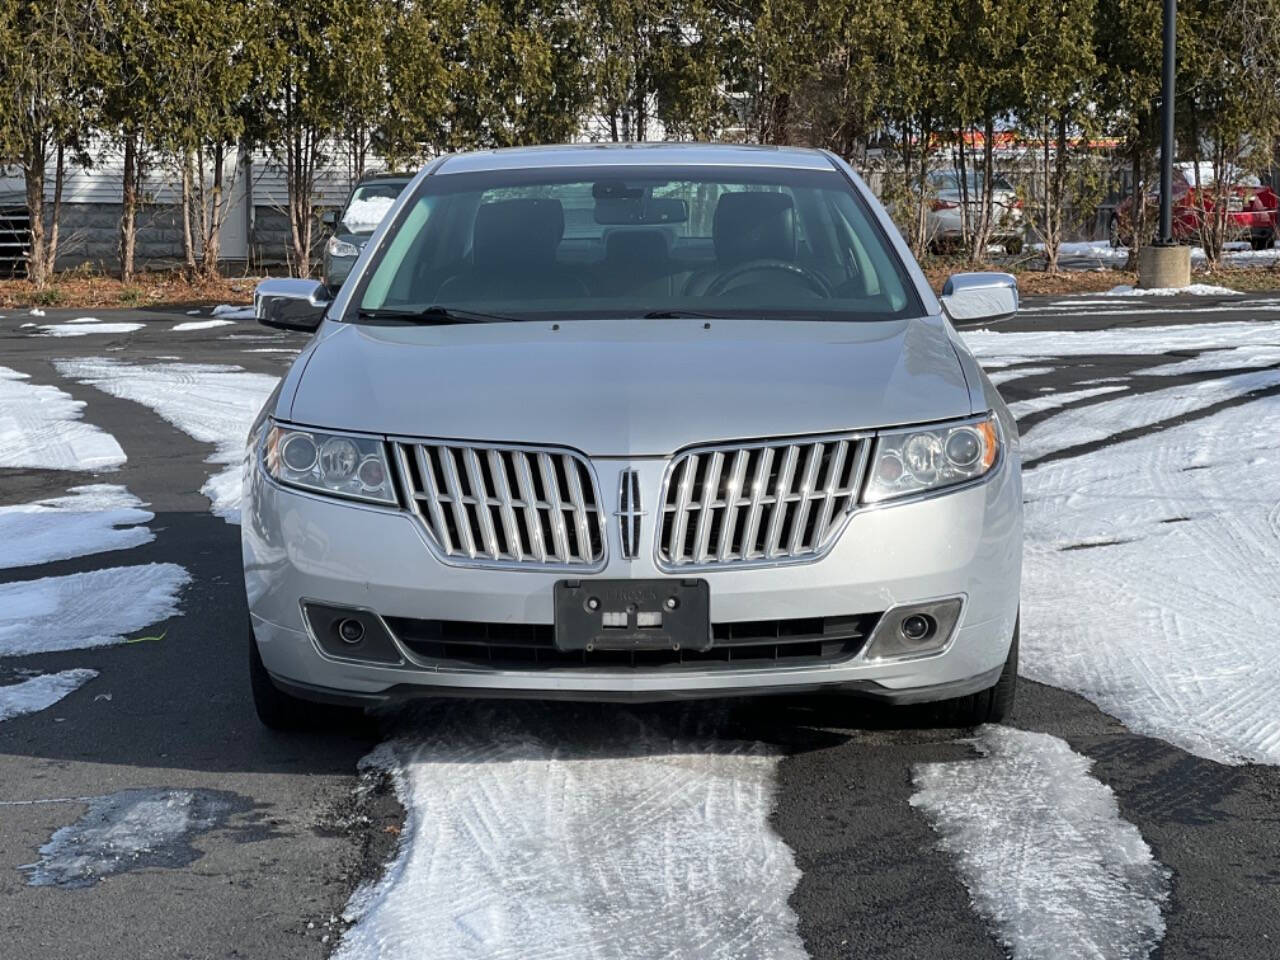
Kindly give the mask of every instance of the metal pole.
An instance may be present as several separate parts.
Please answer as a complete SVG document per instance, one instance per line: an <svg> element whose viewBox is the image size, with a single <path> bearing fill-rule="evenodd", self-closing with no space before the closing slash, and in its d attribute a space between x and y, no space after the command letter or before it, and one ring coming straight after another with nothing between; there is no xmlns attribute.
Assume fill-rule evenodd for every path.
<svg viewBox="0 0 1280 960"><path fill-rule="evenodd" d="M1162 124L1162 137L1160 165L1159 243L1163 245L1173 244L1172 225L1172 170L1174 146L1176 39L1176 0L1163 0L1163 69L1161 118Z"/></svg>

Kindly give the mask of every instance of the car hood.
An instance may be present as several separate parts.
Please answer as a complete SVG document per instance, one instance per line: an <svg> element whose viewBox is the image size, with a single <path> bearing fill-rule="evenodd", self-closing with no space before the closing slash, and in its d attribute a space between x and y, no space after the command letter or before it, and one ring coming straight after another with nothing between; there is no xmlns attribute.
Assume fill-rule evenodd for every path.
<svg viewBox="0 0 1280 960"><path fill-rule="evenodd" d="M850 323L742 320L608 320L421 326L379 326L327 323L301 363L307 363L285 416L300 424L400 436L566 445L594 456L661 456L694 443L859 429L938 420L972 413L968 386L943 320L933 317L903 321Z"/></svg>

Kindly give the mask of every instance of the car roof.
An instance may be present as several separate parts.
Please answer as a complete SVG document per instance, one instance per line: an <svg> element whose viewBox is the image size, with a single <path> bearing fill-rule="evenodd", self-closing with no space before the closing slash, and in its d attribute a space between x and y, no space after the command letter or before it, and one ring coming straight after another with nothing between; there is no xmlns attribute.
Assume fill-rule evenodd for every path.
<svg viewBox="0 0 1280 960"><path fill-rule="evenodd" d="M386 181L402 181L407 184L416 175L412 173L383 171L381 172L367 173L361 176L357 182L357 185L371 182Z"/></svg>
<svg viewBox="0 0 1280 960"><path fill-rule="evenodd" d="M435 174L467 173L534 168L634 166L745 166L826 170L835 170L832 160L821 151L805 148L729 144L675 143L607 143L508 148L462 153L445 158L434 170Z"/></svg>

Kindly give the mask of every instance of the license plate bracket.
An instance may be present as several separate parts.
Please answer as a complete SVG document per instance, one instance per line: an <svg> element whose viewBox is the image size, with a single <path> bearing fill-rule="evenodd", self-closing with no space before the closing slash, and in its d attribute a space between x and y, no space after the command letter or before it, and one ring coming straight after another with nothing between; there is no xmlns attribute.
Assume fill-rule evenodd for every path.
<svg viewBox="0 0 1280 960"><path fill-rule="evenodd" d="M694 579L602 580L560 580L554 587L555 641L558 650L569 651L709 650L712 644L709 608L709 587L707 581Z"/></svg>

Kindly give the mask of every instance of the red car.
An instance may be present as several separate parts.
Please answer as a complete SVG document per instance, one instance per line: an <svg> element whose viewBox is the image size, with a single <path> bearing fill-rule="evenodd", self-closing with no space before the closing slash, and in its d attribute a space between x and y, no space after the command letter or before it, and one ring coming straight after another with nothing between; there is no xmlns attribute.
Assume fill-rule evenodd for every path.
<svg viewBox="0 0 1280 960"><path fill-rule="evenodd" d="M1274 188L1258 183L1255 178L1253 183L1239 182L1233 185L1228 199L1229 239L1248 239L1253 250L1269 249L1276 238L1280 203ZM1175 167L1173 174L1173 233L1176 241L1193 242L1198 240L1203 216L1214 208L1212 174L1201 167L1201 196L1195 189L1189 164ZM1134 198L1130 196L1117 205L1110 220L1109 236L1112 246L1130 246L1133 239L1133 214ZM1154 191L1146 195L1148 221L1154 229L1158 219L1159 195Z"/></svg>

